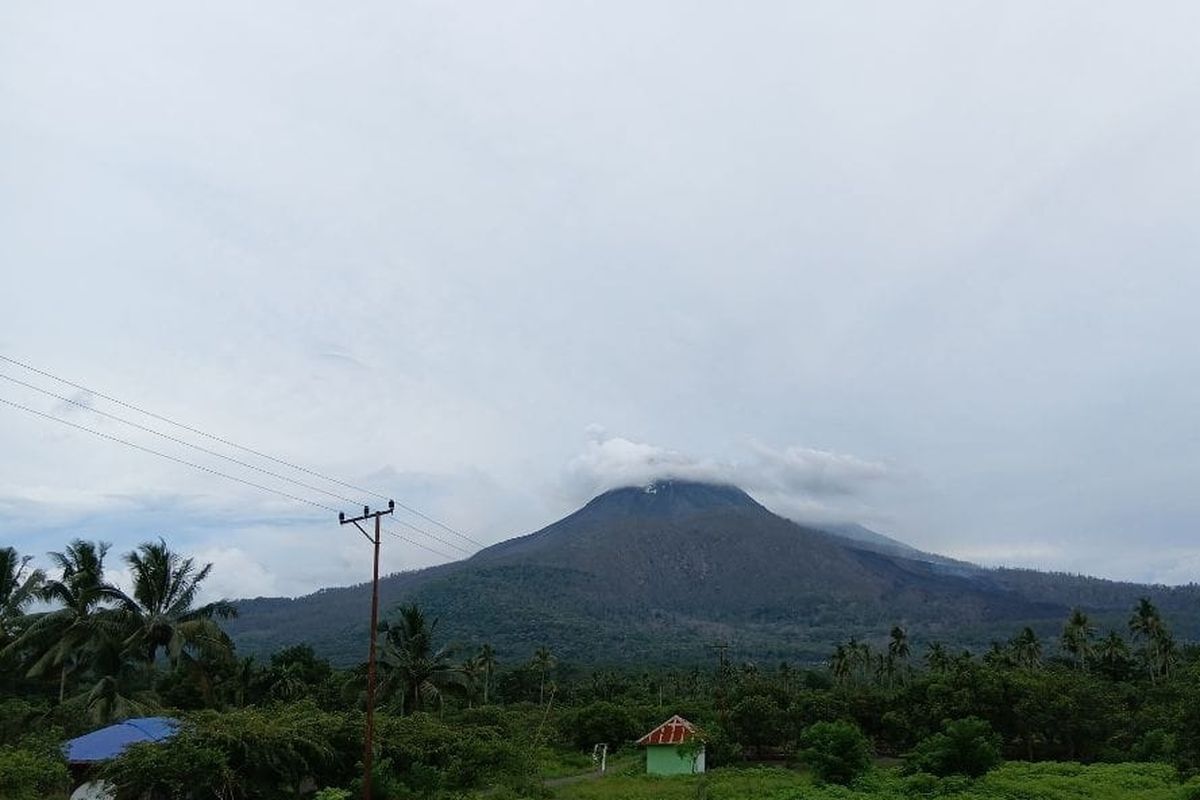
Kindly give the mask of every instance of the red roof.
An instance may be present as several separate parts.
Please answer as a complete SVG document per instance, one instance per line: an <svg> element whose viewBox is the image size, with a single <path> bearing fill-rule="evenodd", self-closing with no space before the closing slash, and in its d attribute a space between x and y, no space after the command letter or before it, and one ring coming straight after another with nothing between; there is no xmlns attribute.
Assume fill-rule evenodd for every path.
<svg viewBox="0 0 1200 800"><path fill-rule="evenodd" d="M693 724L678 715L675 715L637 741L637 745L678 745L698 736L699 732Z"/></svg>

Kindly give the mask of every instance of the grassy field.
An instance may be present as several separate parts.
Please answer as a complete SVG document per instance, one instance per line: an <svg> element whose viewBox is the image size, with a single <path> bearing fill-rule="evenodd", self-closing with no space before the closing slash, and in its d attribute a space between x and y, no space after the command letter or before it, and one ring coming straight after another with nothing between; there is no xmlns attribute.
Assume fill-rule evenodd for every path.
<svg viewBox="0 0 1200 800"><path fill-rule="evenodd" d="M922 775L905 777L892 770L877 770L851 788L815 785L808 776L783 769L720 769L706 775L662 778L642 775L614 775L604 779L561 786L554 793L559 800L909 800L914 797L959 800L1200 800L1200 779L1181 783L1173 767L1157 764L1117 764L1083 765L1067 763L1012 763L1001 766L980 779L950 778L940 779Z"/></svg>

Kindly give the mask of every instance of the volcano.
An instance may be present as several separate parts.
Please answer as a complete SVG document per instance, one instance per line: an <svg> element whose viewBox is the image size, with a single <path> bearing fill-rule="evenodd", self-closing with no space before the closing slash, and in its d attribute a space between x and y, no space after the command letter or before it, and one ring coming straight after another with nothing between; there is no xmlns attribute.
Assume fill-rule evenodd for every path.
<svg viewBox="0 0 1200 800"><path fill-rule="evenodd" d="M802 525L773 513L738 487L676 480L607 491L570 515L538 531L493 545L461 561L381 579L381 599L385 610L401 602L417 602L440 621L439 632L471 648L488 641L505 657L526 658L537 646L548 645L560 660L591 664L683 664L700 662L714 641L727 641L746 659L815 662L825 658L833 644L852 636L867 640L884 637L892 625L905 625L915 642L937 640L974 647L1011 635L1025 623L1055 634L1072 606L1086 607L1100 623L1125 624L1123 616L1140 595L1151 596L1166 611L1179 610L1185 635L1200 622L1200 591L1192 587L1151 587L1027 570L992 570L928 554L859 526L822 529ZM303 640L337 664L362 661L370 599L369 584L321 591L298 599L260 598L238 602L240 615L227 626L240 651L263 654Z"/></svg>

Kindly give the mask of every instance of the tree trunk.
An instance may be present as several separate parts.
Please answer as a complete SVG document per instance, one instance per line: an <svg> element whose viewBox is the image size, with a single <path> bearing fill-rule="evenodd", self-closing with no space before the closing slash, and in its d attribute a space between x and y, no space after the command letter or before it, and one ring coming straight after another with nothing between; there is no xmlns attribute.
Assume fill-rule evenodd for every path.
<svg viewBox="0 0 1200 800"><path fill-rule="evenodd" d="M65 697L65 686L67 670L66 660L64 660L60 670L60 678L59 695L58 699L60 706L63 702Z"/></svg>

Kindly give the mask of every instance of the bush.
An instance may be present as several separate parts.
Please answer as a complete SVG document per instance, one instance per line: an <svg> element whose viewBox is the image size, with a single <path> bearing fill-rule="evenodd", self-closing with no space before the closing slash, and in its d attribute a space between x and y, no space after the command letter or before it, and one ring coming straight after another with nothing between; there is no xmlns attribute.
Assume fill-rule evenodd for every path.
<svg viewBox="0 0 1200 800"><path fill-rule="evenodd" d="M1154 762L1173 763L1177 752L1176 742L1174 734L1162 729L1154 729L1145 733L1131 749L1129 755L1133 761L1144 762Z"/></svg>
<svg viewBox="0 0 1200 800"><path fill-rule="evenodd" d="M45 715L48 708L44 702L32 702L27 699L14 697L0 700L0 745L15 744L34 726L36 719Z"/></svg>
<svg viewBox="0 0 1200 800"><path fill-rule="evenodd" d="M221 752L234 776L240 792L247 798L274 798L286 791L294 791L307 780L314 780L320 785L344 785L352 776L361 752L361 730L357 718L342 714L323 712L311 702L300 703L263 710L250 708L220 713L209 711L190 716L188 730L179 739L191 738L199 745Z"/></svg>
<svg viewBox="0 0 1200 800"><path fill-rule="evenodd" d="M122 797L138 797L149 789L169 797L212 796L218 787L230 795L249 800L270 800L295 791L310 779L321 785L343 785L350 780L361 748L360 729L348 716L323 712L310 702L263 710L249 708L220 713L206 710L189 716L182 731L168 741L130 748L103 769L104 776L116 785Z"/></svg>
<svg viewBox="0 0 1200 800"><path fill-rule="evenodd" d="M856 725L842 721L816 723L805 730L801 737L800 757L820 781L846 785L865 773L871 766L871 745Z"/></svg>
<svg viewBox="0 0 1200 800"><path fill-rule="evenodd" d="M0 746L0 798L7 800L41 800L61 794L65 795L69 787L69 775L65 761L55 742L56 737L48 735L26 737L16 746Z"/></svg>
<svg viewBox="0 0 1200 800"><path fill-rule="evenodd" d="M530 747L494 727L453 725L427 714L415 714L409 717L383 717L378 720L376 740L381 756L409 788L420 793L433 794L439 791L461 791L498 786L523 789L533 785L537 769Z"/></svg>
<svg viewBox="0 0 1200 800"><path fill-rule="evenodd" d="M606 742L614 751L624 744L637 738L642 731L638 720L630 709L607 702L596 702L564 714L559 721L559 731L562 738L572 742L576 748L589 750L595 743Z"/></svg>
<svg viewBox="0 0 1200 800"><path fill-rule="evenodd" d="M317 792L313 795L312 800L351 800L352 796L351 791L335 788L328 787Z"/></svg>
<svg viewBox="0 0 1200 800"><path fill-rule="evenodd" d="M945 722L942 732L933 735L920 742L908 758L906 769L911 772L925 772L940 776L956 774L977 777L984 774L1001 762L1000 746L1002 741L987 721L974 717Z"/></svg>
<svg viewBox="0 0 1200 800"><path fill-rule="evenodd" d="M764 746L779 745L783 737L782 728L783 714L777 703L769 697L761 695L749 695L743 699L732 709L731 721L738 739L744 744L754 747L759 752Z"/></svg>
<svg viewBox="0 0 1200 800"><path fill-rule="evenodd" d="M214 748L201 745L185 735L166 742L136 744L125 749L120 756L104 766L101 773L104 779L116 786L118 798L140 798L148 796L170 800L182 800L202 796L217 797L224 796L233 779L225 755Z"/></svg>

